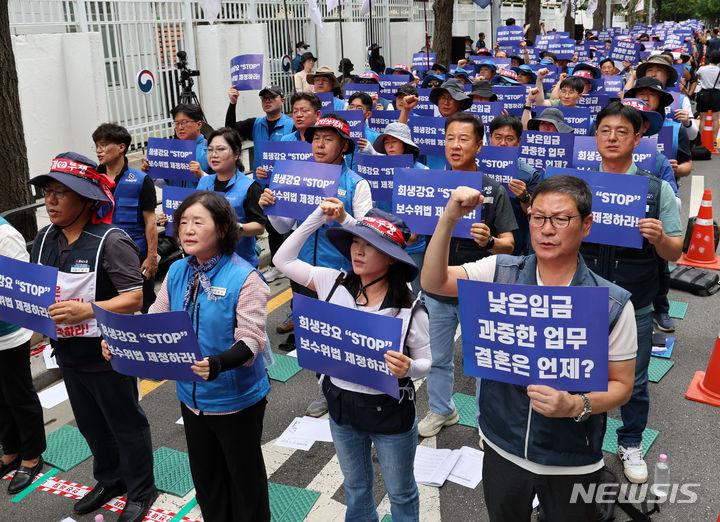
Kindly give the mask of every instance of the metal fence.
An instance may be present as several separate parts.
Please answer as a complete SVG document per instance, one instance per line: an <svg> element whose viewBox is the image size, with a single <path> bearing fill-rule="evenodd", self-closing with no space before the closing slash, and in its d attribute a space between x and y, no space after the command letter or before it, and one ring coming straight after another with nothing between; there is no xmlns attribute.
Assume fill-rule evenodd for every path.
<svg viewBox="0 0 720 522"><path fill-rule="evenodd" d="M195 64L195 27L207 23L196 0L8 0L11 34L80 32L91 31L100 33L103 41L107 85L106 92L111 119L125 126L133 136L133 144L143 144L149 135L159 136L172 134L172 121L169 114L170 108L176 104L178 89L175 53L179 50L187 51L191 65ZM223 0L217 23L267 23L270 79L292 91L289 76L281 70L282 56L294 53L294 42L305 39L311 31L307 0ZM422 21L424 3L418 0L372 0L372 18L360 15L363 0L341 0L341 7L328 14L325 0L318 0L325 21L364 21L366 28L366 41L379 43L389 54L391 21ZM136 87L136 73L145 67L156 73L156 87L150 95L143 95ZM473 3L456 3L455 20L481 20L481 10ZM433 13L428 0L427 18L431 35L433 27Z"/></svg>

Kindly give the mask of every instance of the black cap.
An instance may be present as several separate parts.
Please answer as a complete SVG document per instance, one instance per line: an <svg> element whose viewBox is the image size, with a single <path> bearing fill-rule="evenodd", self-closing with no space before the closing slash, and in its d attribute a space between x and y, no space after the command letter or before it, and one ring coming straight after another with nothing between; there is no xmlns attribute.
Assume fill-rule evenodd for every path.
<svg viewBox="0 0 720 522"><path fill-rule="evenodd" d="M310 47L309 44L308 44L303 41L299 41L301 42L297 42L295 46L296 49L301 48L306 49Z"/></svg>
<svg viewBox="0 0 720 522"><path fill-rule="evenodd" d="M408 83L409 84L402 85L396 90L395 96L418 96L418 92L417 88L413 85Z"/></svg>
<svg viewBox="0 0 720 522"><path fill-rule="evenodd" d="M271 94L274 96L279 96L284 98L285 96L283 89L277 85L268 85L263 88L259 93L260 98L266 94Z"/></svg>

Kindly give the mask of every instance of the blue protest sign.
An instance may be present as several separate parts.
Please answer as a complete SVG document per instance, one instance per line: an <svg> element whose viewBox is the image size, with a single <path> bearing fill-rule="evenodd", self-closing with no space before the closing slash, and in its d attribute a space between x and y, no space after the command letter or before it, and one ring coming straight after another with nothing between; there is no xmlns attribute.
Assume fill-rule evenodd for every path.
<svg viewBox="0 0 720 522"><path fill-rule="evenodd" d="M544 68L548 69L549 73L543 80L543 89L548 92L551 92L554 85L558 82L559 76L559 68L553 65L549 65L531 64L530 66L534 72L538 72L540 70Z"/></svg>
<svg viewBox="0 0 720 522"><path fill-rule="evenodd" d="M498 101L502 103L505 110L507 110L509 114L521 117L523 112L523 108L525 104L527 93L525 86L493 86L493 93L497 95Z"/></svg>
<svg viewBox="0 0 720 522"><path fill-rule="evenodd" d="M358 140L365 137L365 121L364 112L361 110L344 110L342 111L334 111L335 114L344 118L348 123L350 131L350 137L354 140L356 147L358 144Z"/></svg>
<svg viewBox="0 0 720 522"><path fill-rule="evenodd" d="M351 83L343 84L344 90L344 99L349 101L350 96L356 92L364 92L371 96L373 94L378 95L380 86L376 84L367 84Z"/></svg>
<svg viewBox="0 0 720 522"><path fill-rule="evenodd" d="M520 152L520 147L506 147L486 145L482 147L481 151L476 157L476 163L481 171L499 183L504 185L508 194L511 198L515 197L511 190L507 186L510 181L517 178L517 164Z"/></svg>
<svg viewBox="0 0 720 522"><path fill-rule="evenodd" d="M559 106L558 108L561 110L564 116L564 122L573 128L575 136L581 136L588 135L592 121L590 109L586 107L565 107Z"/></svg>
<svg viewBox="0 0 720 522"><path fill-rule="evenodd" d="M559 38L555 33L550 33L552 34L538 35L536 38L534 47L541 50L546 50L550 42L555 40Z"/></svg>
<svg viewBox="0 0 720 522"><path fill-rule="evenodd" d="M429 235L433 234L439 217L441 216L453 190L461 185L472 187L482 192L482 172L444 171L445 170L396 169L393 191L393 213L402 218L413 233ZM470 238L470 230L472 223L478 223L481 219L481 207L479 207L463 217L453 230L453 236Z"/></svg>
<svg viewBox="0 0 720 522"><path fill-rule="evenodd" d="M275 162L273 173L269 187L273 192L276 201L274 205L264 207L264 214L301 219L305 219L325 198L337 196L341 170L340 165L317 163L305 161L280 160Z"/></svg>
<svg viewBox="0 0 720 522"><path fill-rule="evenodd" d="M611 30L605 29L599 31L598 36L599 41L603 42L607 40L612 39L615 33Z"/></svg>
<svg viewBox="0 0 720 522"><path fill-rule="evenodd" d="M355 158L356 163L355 167L355 171L370 183L372 198L375 201L392 201L394 172L398 168L409 168L413 167L414 161L413 155L409 154L396 155L392 156L388 155L380 155L376 156L368 154L358 154Z"/></svg>
<svg viewBox="0 0 720 522"><path fill-rule="evenodd" d="M595 137L587 136L576 136L575 141L573 159L573 167L580 169L590 169L599 167L602 159L597 147ZM656 142L648 138L642 138L633 152L633 160L638 167L649 172L655 172Z"/></svg>
<svg viewBox="0 0 720 522"><path fill-rule="evenodd" d="M165 226L165 230L166 236L172 236L174 232L173 220L175 211L177 210L184 199L194 192L196 192L196 189L190 188L177 187L168 185L162 185L162 211L167 217L167 222Z"/></svg>
<svg viewBox="0 0 720 522"><path fill-rule="evenodd" d="M414 53L412 59L412 69L419 71L429 70L431 66L435 63L436 59L436 53Z"/></svg>
<svg viewBox="0 0 720 522"><path fill-rule="evenodd" d="M445 156L445 133L444 128L445 122L445 118L439 117L429 117L411 116L409 119L409 125L414 142L419 147L422 154L438 156Z"/></svg>
<svg viewBox="0 0 720 522"><path fill-rule="evenodd" d="M511 26L501 26L497 28L496 35L496 42L499 44L513 43L518 42L518 43L524 39L524 34L523 27L515 25Z"/></svg>
<svg viewBox="0 0 720 522"><path fill-rule="evenodd" d="M680 108L680 100L682 95L680 92L672 91L670 93L673 97L673 102L665 107L665 117L670 119L674 118L675 111Z"/></svg>
<svg viewBox="0 0 720 522"><path fill-rule="evenodd" d="M585 180L590 186L593 195L592 208L593 222L589 236L583 240L587 242L635 248L640 248L644 239L638 229L639 220L646 217L646 208L648 184L648 177L631 175L573 169L547 168L546 177L558 174L569 174Z"/></svg>
<svg viewBox="0 0 720 522"><path fill-rule="evenodd" d="M100 330L112 356L111 363L114 370L121 374L158 380L195 381L204 381L192 371L191 365L203 358L190 317L186 311L177 311L155 314L122 315L110 312L92 304L93 310Z"/></svg>
<svg viewBox="0 0 720 522"><path fill-rule="evenodd" d="M230 61L231 83L236 89L241 91L248 90L261 90L263 77L263 54L248 54L236 56Z"/></svg>
<svg viewBox="0 0 720 522"><path fill-rule="evenodd" d="M382 111L374 111L371 117L367 121L369 127L377 132L381 133L384 131L388 124L398 121L401 111L397 110L389 111L384 110Z"/></svg>
<svg viewBox="0 0 720 522"><path fill-rule="evenodd" d="M428 116L433 116L436 106L436 105L429 100L429 95L432 89L428 88L418 88L418 103L413 111L413 112L417 113L419 111L429 111Z"/></svg>
<svg viewBox="0 0 720 522"><path fill-rule="evenodd" d="M494 119L501 114L504 108L502 102L497 101L495 102L473 102L470 108L466 111L477 115L482 121L484 125L486 134L489 134L489 126L493 119Z"/></svg>
<svg viewBox="0 0 720 522"><path fill-rule="evenodd" d="M520 156L529 165L538 169L545 169L549 167L556 167L567 168L571 166L574 142L574 135L569 133L563 133L532 131L524 131L522 136Z"/></svg>
<svg viewBox="0 0 720 522"><path fill-rule="evenodd" d="M608 105L610 96L607 94L595 94L589 93L581 96L577 104L578 107L586 107L590 109L592 117L595 118L600 111L606 106Z"/></svg>
<svg viewBox="0 0 720 522"><path fill-rule="evenodd" d="M612 42L609 57L618 64L620 64L624 61L628 61L632 65L637 65L639 58L639 54L642 44L615 37Z"/></svg>
<svg viewBox="0 0 720 522"><path fill-rule="evenodd" d="M604 88L608 95L612 97L617 97L617 93L622 90L624 85L622 76L616 75L607 75L602 77Z"/></svg>
<svg viewBox="0 0 720 522"><path fill-rule="evenodd" d="M547 50L554 53L558 60L572 60L575 50L575 40L568 38L558 38L548 42Z"/></svg>
<svg viewBox="0 0 720 522"><path fill-rule="evenodd" d="M677 153L676 147L674 145L674 126L663 126L657 136L658 147L657 148L658 152L664 154L669 159L676 159Z"/></svg>
<svg viewBox="0 0 720 522"><path fill-rule="evenodd" d="M608 287L600 287L515 285L464 280L458 280L459 311L463 342L464 374L523 386L531 384L544 384L563 391L608 391Z"/></svg>
<svg viewBox="0 0 720 522"><path fill-rule="evenodd" d="M177 180L196 181L197 177L189 169L189 163L195 160L196 143L192 140L179 140L151 137L148 140L147 158L150 166L148 174L153 178L159 178Z"/></svg>
<svg viewBox="0 0 720 522"><path fill-rule="evenodd" d="M384 354L390 350L401 352L402 319L356 310L296 294L293 298L293 313L296 318L295 328L298 362L301 367L323 374L370 387L399 399L400 395L397 378L392 375L384 359Z"/></svg>
<svg viewBox="0 0 720 522"><path fill-rule="evenodd" d="M281 160L306 161L315 162L311 143L304 141L264 141L261 148L262 152L259 166L263 168L268 175L268 178L262 179L257 179L255 172L254 177L261 185L266 186L274 169L275 162Z"/></svg>
<svg viewBox="0 0 720 522"><path fill-rule="evenodd" d="M410 76L402 74L401 75L395 74L383 74L379 75L381 88L382 86L381 96L390 100L395 101L395 94L400 86L407 84L411 80Z"/></svg>
<svg viewBox="0 0 720 522"><path fill-rule="evenodd" d="M49 316L48 307L55 303L58 268L24 262L8 257L0 255L0 321L23 327L48 336L53 339L57 339L56 323Z"/></svg>
<svg viewBox="0 0 720 522"><path fill-rule="evenodd" d="M330 112L334 112L334 97L332 92L328 92L326 93L315 93L321 101L321 113L324 114Z"/></svg>

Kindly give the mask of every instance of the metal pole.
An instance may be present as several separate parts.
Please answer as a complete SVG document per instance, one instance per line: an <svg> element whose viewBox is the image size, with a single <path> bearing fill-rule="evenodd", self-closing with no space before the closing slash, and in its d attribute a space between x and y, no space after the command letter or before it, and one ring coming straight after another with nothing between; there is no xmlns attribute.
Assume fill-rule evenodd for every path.
<svg viewBox="0 0 720 522"><path fill-rule="evenodd" d="M342 0L339 0L338 7L339 26L340 32L341 56L341 62L344 57L344 48L342 20L343 15L342 8ZM340 72L343 74L343 81L345 81L346 71L344 70Z"/></svg>
<svg viewBox="0 0 720 522"><path fill-rule="evenodd" d="M288 54L291 58L294 58L293 54L294 52L291 36L289 25L288 9L286 0L283 0L284 18L286 33L287 43L289 50ZM294 73L291 65L290 71L291 77Z"/></svg>
<svg viewBox="0 0 720 522"><path fill-rule="evenodd" d="M653 4L652 0L649 0L648 9L648 25L652 25L653 13Z"/></svg>
<svg viewBox="0 0 720 522"><path fill-rule="evenodd" d="M370 38L371 44L376 43L374 40L373 33L373 27L372 6L372 0L369 0L369 13L370 33Z"/></svg>
<svg viewBox="0 0 720 522"><path fill-rule="evenodd" d="M423 0L423 6L425 26L425 42L427 62L428 71L431 67L429 55L430 43L430 37L428 33L427 10L427 0Z"/></svg>
<svg viewBox="0 0 720 522"><path fill-rule="evenodd" d="M501 24L500 17L501 19L501 4L502 0L491 0L491 26L493 49L496 42L496 30Z"/></svg>

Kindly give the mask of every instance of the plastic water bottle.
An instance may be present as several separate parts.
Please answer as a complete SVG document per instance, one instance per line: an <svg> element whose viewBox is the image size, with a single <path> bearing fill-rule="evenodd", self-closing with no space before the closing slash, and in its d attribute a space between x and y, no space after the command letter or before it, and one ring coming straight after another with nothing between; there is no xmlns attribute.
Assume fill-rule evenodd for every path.
<svg viewBox="0 0 720 522"><path fill-rule="evenodd" d="M667 462L667 454L660 454L659 459L655 466L654 475L654 481L652 490L655 495L659 497L666 497L669 493L670 484L669 469Z"/></svg>

